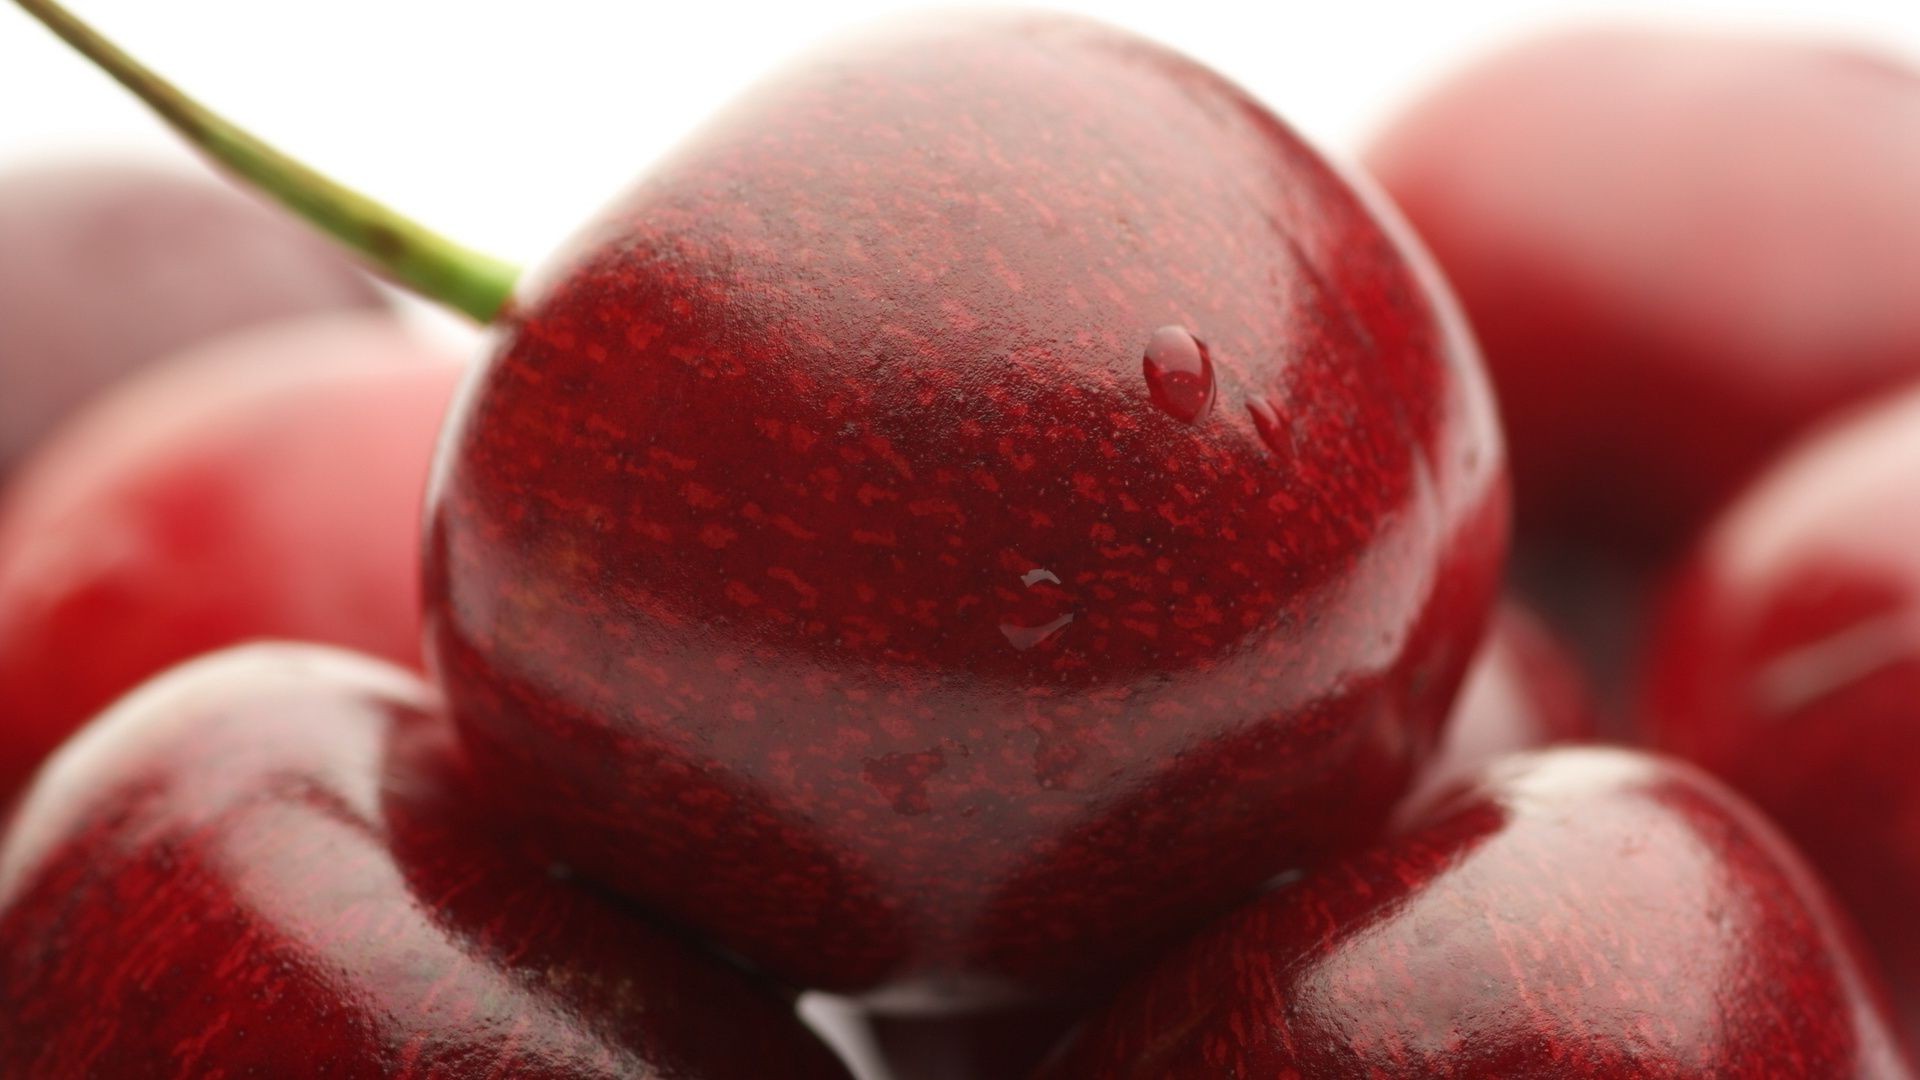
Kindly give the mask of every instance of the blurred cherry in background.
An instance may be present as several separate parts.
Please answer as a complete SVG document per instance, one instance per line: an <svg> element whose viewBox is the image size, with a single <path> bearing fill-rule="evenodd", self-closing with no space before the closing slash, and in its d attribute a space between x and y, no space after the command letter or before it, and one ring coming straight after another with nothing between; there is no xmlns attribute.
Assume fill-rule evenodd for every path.
<svg viewBox="0 0 1920 1080"><path fill-rule="evenodd" d="M59 422L101 390L152 361L213 335L288 317L333 309L375 308L384 304L372 281L303 225L210 178L121 160L101 158L16 169L0 175L0 395L0 480Z"/></svg>
<svg viewBox="0 0 1920 1080"><path fill-rule="evenodd" d="M1746 792L1794 837L1857 915L1891 975L1911 1029L1920 1028L1920 803L1920 388L1826 428L1772 468L1708 532L1670 595L1651 656L1642 717L1651 743L1697 761Z"/></svg>
<svg viewBox="0 0 1920 1080"><path fill-rule="evenodd" d="M383 314L332 315L250 331L201 346L123 384L80 415L21 469L0 507L0 796L17 786L41 757L94 712L159 670L212 649L260 638L288 638L355 647L395 661L418 664L420 509L432 447L463 365Z"/></svg>

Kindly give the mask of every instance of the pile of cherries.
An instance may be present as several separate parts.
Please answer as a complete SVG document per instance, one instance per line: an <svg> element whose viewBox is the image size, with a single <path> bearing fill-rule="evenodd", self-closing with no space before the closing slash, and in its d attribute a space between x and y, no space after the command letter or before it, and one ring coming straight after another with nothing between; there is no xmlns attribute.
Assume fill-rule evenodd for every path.
<svg viewBox="0 0 1920 1080"><path fill-rule="evenodd" d="M0 176L0 1077L815 1078L918 1080L1355 1077L1912 1077L1920 999L1920 73L1865 51L1786 40L1623 31L1569 33L1514 46L1434 90L1342 172L1240 88L1153 43L1073 17L1011 13L917 18L829 48L747 93L495 303L488 354L463 366L303 225L198 178L90 162ZM445 299L408 258L465 254L377 229L365 246L386 269ZM803 990L838 999L802 1020Z"/></svg>

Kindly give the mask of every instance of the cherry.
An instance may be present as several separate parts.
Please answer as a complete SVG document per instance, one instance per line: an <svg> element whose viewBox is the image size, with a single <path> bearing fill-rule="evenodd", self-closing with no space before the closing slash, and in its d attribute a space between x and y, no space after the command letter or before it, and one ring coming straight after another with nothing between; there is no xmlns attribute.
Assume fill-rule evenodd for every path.
<svg viewBox="0 0 1920 1080"><path fill-rule="evenodd" d="M450 429L431 498L427 571L431 657L490 793L547 832L556 853L793 982L871 996L887 1007L982 1004L1082 984L1249 893L1267 877L1376 828L1432 745L1483 624L1504 540L1502 453L1472 347L1444 297L1388 220L1267 111L1207 70L1146 42L1077 19L1027 15L931 21L854 42L763 85L660 165L535 276Z"/></svg>
<svg viewBox="0 0 1920 1080"><path fill-rule="evenodd" d="M1920 391L1909 391L1827 428L1774 465L1716 521L1672 586L1650 653L1641 719L1652 743L1705 765L1750 796L1794 837L1850 907L1888 968L1909 1029L1920 1033L1920 932L1912 916L1920 907L1920 790L1913 782L1920 751L1920 552L1912 541L1920 527Z"/></svg>
<svg viewBox="0 0 1920 1080"><path fill-rule="evenodd" d="M191 174L105 160L65 162L15 170L0 177L0 387L0 479L63 418L110 383L151 361L219 333L307 313L381 305L373 284L317 238L247 199Z"/></svg>
<svg viewBox="0 0 1920 1080"><path fill-rule="evenodd" d="M1523 534L1639 557L1671 551L1775 451L1822 415L1920 375L1920 306L1911 299L1920 256L1920 72L1872 52L1795 41L1631 30L1564 33L1519 45L1468 70L1414 106L1379 139L1366 160L1413 221L1456 286L1483 345L1513 443L1518 517Z"/></svg>
<svg viewBox="0 0 1920 1080"><path fill-rule="evenodd" d="M846 1078L840 1064L800 1026L789 1005L584 888L525 867L473 810L448 727L426 685L397 669L324 648L279 646L248 649L201 660L142 688L69 743L32 785L0 850L0 1070L7 1076L481 1077L567 1080L643 1076L712 1080L782 1078Z"/></svg>
<svg viewBox="0 0 1920 1080"><path fill-rule="evenodd" d="M866 36L763 85L663 162L508 300L513 274L298 166L190 101L48 0L18 1L213 154L428 294L501 326L498 347L454 410L430 499L426 570L429 655L487 793L567 861L795 984L857 992L890 1008L990 1005L1088 985L1296 865L1377 829L1433 746L1487 616L1506 539L1504 455L1475 349L1445 292L1396 222L1261 106L1211 72L1158 46L1079 19L1040 15L960 16Z"/></svg>
<svg viewBox="0 0 1920 1080"><path fill-rule="evenodd" d="M95 402L22 467L0 510L0 798L12 792L46 753L100 708L166 666L216 648L265 637L290 637L358 647L401 662L419 664L419 512L434 440L462 367L382 314L320 316L229 335L136 376Z"/></svg>
<svg viewBox="0 0 1920 1080"><path fill-rule="evenodd" d="M1138 979L1073 1035L1038 1074L1044 1080L1301 1076L1398 1078L1901 1077L1914 1075L1884 1010L1875 977L1851 945L1850 929L1797 853L1758 813L1721 785L1686 765L1622 749L1565 748L1510 756L1432 807L1415 827L1377 846L1318 868L1217 923Z"/></svg>

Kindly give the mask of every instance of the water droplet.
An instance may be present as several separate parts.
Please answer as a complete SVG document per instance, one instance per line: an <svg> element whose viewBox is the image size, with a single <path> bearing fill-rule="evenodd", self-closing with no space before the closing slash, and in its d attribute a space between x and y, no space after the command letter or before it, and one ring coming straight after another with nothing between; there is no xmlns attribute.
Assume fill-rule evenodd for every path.
<svg viewBox="0 0 1920 1080"><path fill-rule="evenodd" d="M1033 648L1073 621L1074 616L1069 612L1041 625L1029 627L1005 623L1000 624L999 629L1009 642L1016 650L1024 652Z"/></svg>
<svg viewBox="0 0 1920 1080"><path fill-rule="evenodd" d="M1278 454L1289 454L1292 450L1292 434L1276 408L1266 398L1255 398L1247 401L1247 408L1260 439L1269 449Z"/></svg>
<svg viewBox="0 0 1920 1080"><path fill-rule="evenodd" d="M1213 406L1216 388L1209 352L1205 345L1183 326L1169 325L1156 330L1150 338L1143 357L1143 369L1151 399L1157 407L1182 422L1195 423L1204 418Z"/></svg>
<svg viewBox="0 0 1920 1080"><path fill-rule="evenodd" d="M1040 644L1074 620L1074 614L1068 609L1070 602L1059 577L1047 568L1035 567L1022 574L1019 579L1027 591L1025 601L1004 614L998 628L1015 650L1026 651Z"/></svg>

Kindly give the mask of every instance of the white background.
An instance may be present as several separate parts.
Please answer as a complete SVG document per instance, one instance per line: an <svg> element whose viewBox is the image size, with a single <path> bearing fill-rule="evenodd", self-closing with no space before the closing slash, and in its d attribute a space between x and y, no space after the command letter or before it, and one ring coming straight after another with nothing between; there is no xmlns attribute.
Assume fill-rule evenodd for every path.
<svg viewBox="0 0 1920 1080"><path fill-rule="evenodd" d="M295 155L465 242L519 262L535 261L716 105L798 49L871 18L922 6L882 0L813 0L780 4L743 2L637 3L630 0L70 0L70 6L183 87ZM1374 124L1439 74L1515 36L1578 19L1654 19L1685 24L1801 28L1871 40L1920 58L1920 0L1680 0L1598 3L1575 0L1428 0L1418 3L1294 0L1278 4L1080 0L1050 5L1090 13L1173 44L1231 75L1333 153L1350 155ZM26 158L130 148L151 154L180 154L167 135L120 91L10 5L0 0L0 169Z"/></svg>

